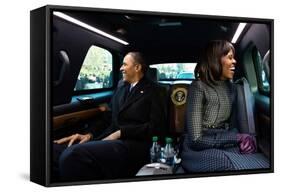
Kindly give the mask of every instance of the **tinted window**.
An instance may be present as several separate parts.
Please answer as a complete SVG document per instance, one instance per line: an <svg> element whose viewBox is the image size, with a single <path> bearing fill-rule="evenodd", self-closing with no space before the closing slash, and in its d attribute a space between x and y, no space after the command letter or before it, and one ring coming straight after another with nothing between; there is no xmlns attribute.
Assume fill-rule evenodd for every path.
<svg viewBox="0 0 281 192"><path fill-rule="evenodd" d="M263 91L264 92L268 92L270 91L270 87L269 83L268 78L265 71L265 67L262 61L262 57L261 57L260 53L256 47L253 50L252 54L255 67L256 71L257 78L259 90Z"/></svg>
<svg viewBox="0 0 281 192"><path fill-rule="evenodd" d="M159 73L159 80L175 80L180 79L191 80L195 79L194 72L195 67L197 63L165 63L161 64L154 64L149 66L155 69L156 67Z"/></svg>
<svg viewBox="0 0 281 192"><path fill-rule="evenodd" d="M87 53L80 71L75 88L76 91L81 90L99 89L112 87L112 55L108 50L92 45L94 46L91 46Z"/></svg>

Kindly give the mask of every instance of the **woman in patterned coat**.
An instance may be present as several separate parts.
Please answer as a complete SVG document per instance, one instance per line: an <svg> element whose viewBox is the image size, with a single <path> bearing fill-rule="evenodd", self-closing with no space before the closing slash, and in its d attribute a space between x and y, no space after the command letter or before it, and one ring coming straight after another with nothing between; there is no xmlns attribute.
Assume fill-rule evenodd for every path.
<svg viewBox="0 0 281 192"><path fill-rule="evenodd" d="M248 134L243 134L239 133L238 128L232 126L235 102L235 86L231 81L234 74L236 62L234 58L235 50L232 44L223 40L216 40L209 43L204 53L202 60L196 68L195 71L196 80L191 83L187 102L186 123L183 146L183 150L181 155L183 168L189 172L210 172L230 170L255 169L262 168L269 168L269 161L261 154L256 152L256 141L254 137Z"/></svg>

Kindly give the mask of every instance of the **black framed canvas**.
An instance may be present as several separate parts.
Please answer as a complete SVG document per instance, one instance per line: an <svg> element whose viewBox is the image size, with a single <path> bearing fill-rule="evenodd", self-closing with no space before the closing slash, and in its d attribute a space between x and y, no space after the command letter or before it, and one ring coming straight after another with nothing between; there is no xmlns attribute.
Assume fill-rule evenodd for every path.
<svg viewBox="0 0 281 192"><path fill-rule="evenodd" d="M273 151L273 117L273 92L274 42L273 37L274 23L273 19L218 16L155 12L47 5L30 12L31 80L30 180L41 185L50 186L138 181L262 173L270 173L274 172Z"/></svg>

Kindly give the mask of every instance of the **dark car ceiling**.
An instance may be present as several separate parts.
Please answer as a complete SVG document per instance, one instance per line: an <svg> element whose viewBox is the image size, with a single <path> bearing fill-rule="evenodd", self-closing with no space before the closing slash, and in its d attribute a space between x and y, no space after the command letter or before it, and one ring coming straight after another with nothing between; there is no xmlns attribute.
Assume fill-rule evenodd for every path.
<svg viewBox="0 0 281 192"><path fill-rule="evenodd" d="M205 46L207 42L213 39L224 39L230 41L232 38L239 23L228 20L224 20L215 18L201 18L165 15L167 16L155 15L150 15L126 13L112 13L91 11L77 12L70 11L72 12L63 12L83 22L100 29L124 40L130 44L123 49L123 53L130 50L135 50L142 51L147 56L150 63L190 61L197 61L201 51Z"/></svg>

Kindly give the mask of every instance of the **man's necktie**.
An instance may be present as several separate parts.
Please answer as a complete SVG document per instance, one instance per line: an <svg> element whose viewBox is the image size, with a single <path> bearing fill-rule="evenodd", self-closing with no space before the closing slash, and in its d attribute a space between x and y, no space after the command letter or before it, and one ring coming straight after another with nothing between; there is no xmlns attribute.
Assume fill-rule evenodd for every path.
<svg viewBox="0 0 281 192"><path fill-rule="evenodd" d="M130 93L134 87L133 85L130 85L129 92Z"/></svg>

